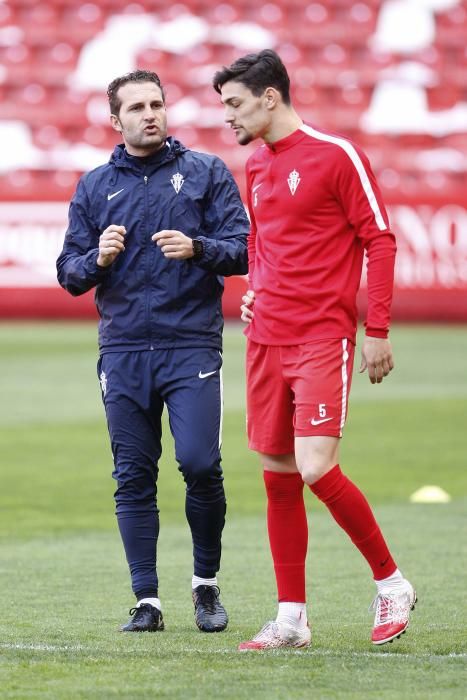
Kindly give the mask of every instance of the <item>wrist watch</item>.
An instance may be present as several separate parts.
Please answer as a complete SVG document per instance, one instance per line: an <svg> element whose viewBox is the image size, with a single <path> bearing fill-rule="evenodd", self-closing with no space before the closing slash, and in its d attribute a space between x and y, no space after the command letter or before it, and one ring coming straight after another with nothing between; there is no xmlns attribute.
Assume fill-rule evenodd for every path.
<svg viewBox="0 0 467 700"><path fill-rule="evenodd" d="M192 240L193 256L194 260L198 260L203 256L204 250L204 246L201 240L196 238Z"/></svg>

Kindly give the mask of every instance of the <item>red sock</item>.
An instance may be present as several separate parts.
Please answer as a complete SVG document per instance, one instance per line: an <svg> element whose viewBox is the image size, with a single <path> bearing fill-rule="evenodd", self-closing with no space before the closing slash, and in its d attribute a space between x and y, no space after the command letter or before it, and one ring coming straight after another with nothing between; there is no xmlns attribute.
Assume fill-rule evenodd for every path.
<svg viewBox="0 0 467 700"><path fill-rule="evenodd" d="M303 495L304 481L299 473L281 473L265 470L264 477L268 502L267 511L267 520L269 539L276 577L279 602L306 602L305 583L305 564L308 542L308 527Z"/></svg>
<svg viewBox="0 0 467 700"><path fill-rule="evenodd" d="M370 507L364 495L341 471L339 465L335 466L309 488L328 508L335 520L344 530L365 558L372 570L375 579L379 580L390 576L397 568Z"/></svg>

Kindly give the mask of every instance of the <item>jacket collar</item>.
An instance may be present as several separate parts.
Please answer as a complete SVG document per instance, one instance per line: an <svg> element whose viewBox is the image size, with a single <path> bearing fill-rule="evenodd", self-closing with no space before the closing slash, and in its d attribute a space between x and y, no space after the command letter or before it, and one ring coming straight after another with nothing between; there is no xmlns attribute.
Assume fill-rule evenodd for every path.
<svg viewBox="0 0 467 700"><path fill-rule="evenodd" d="M129 168L135 170L141 170L147 168L151 170L157 168L163 163L172 161L188 149L180 142L172 137L168 137L166 143L165 147L146 158L138 158L127 153L124 144L118 144L115 148L110 158L109 162L119 168Z"/></svg>
<svg viewBox="0 0 467 700"><path fill-rule="evenodd" d="M280 152L288 149L300 142L300 141L306 137L306 135L301 128L299 128L287 136L283 138L272 143L266 145L270 151L275 152Z"/></svg>

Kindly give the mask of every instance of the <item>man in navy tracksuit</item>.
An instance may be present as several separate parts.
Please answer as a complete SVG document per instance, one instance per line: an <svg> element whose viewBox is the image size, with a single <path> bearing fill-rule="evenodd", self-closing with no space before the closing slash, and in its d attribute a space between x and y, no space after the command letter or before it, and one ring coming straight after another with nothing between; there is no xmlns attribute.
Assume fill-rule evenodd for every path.
<svg viewBox="0 0 467 700"><path fill-rule="evenodd" d="M221 631L227 627L228 616L220 601L216 575L220 565L222 533L226 509L220 451L222 419L222 308L223 276L247 273L246 239L249 225L235 182L223 162L216 157L192 151L167 135L165 97L158 75L148 71L136 71L113 81L108 88L112 127L121 134L125 143L116 147L108 163L81 177L69 208L69 225L57 264L59 283L73 295L80 295L95 287L95 299L100 317L98 374L109 430L114 463L116 513L137 602L123 631L156 631L164 628L158 591L156 552L159 528L156 481L161 450L161 413L166 404L179 467L186 484L186 515L192 534L194 562L192 585L196 624L203 632Z"/></svg>

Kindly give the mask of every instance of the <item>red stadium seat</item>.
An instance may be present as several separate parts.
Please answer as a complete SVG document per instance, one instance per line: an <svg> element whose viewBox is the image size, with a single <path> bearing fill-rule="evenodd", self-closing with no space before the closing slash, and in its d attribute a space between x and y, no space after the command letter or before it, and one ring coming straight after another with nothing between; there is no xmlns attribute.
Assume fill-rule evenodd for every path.
<svg viewBox="0 0 467 700"><path fill-rule="evenodd" d="M202 14L203 18L211 24L231 24L231 23L239 20L241 16L241 10L238 8L237 3L233 2L227 3L223 2L221 3L207 4ZM191 8L192 10L197 8Z"/></svg>
<svg viewBox="0 0 467 700"><path fill-rule="evenodd" d="M456 47L465 48L467 40L467 7L462 3L444 12L440 12L436 17L436 39L439 44L448 48Z"/></svg>
<svg viewBox="0 0 467 700"><path fill-rule="evenodd" d="M103 8L99 2L89 2L83 4L79 3L75 5L67 6L63 8L61 19L61 36L74 45L81 46L103 29L107 18Z"/></svg>
<svg viewBox="0 0 467 700"><path fill-rule="evenodd" d="M17 85L31 80L34 63L33 58L33 51L29 46L23 43L19 43L11 46L0 47L0 64L5 68L5 73L4 82L11 83Z"/></svg>
<svg viewBox="0 0 467 700"><path fill-rule="evenodd" d="M60 22L60 11L52 4L46 2L28 5L22 7L20 13L20 24L24 33L24 39L27 44L33 46L47 46L56 41L57 33Z"/></svg>
<svg viewBox="0 0 467 700"><path fill-rule="evenodd" d="M17 26L20 20L17 16L16 8L11 5L4 3L0 4L0 27L13 26Z"/></svg>
<svg viewBox="0 0 467 700"><path fill-rule="evenodd" d="M427 93L428 105L431 110L442 110L451 108L463 100L463 91L461 87L444 83L434 87L428 87L426 93Z"/></svg>

